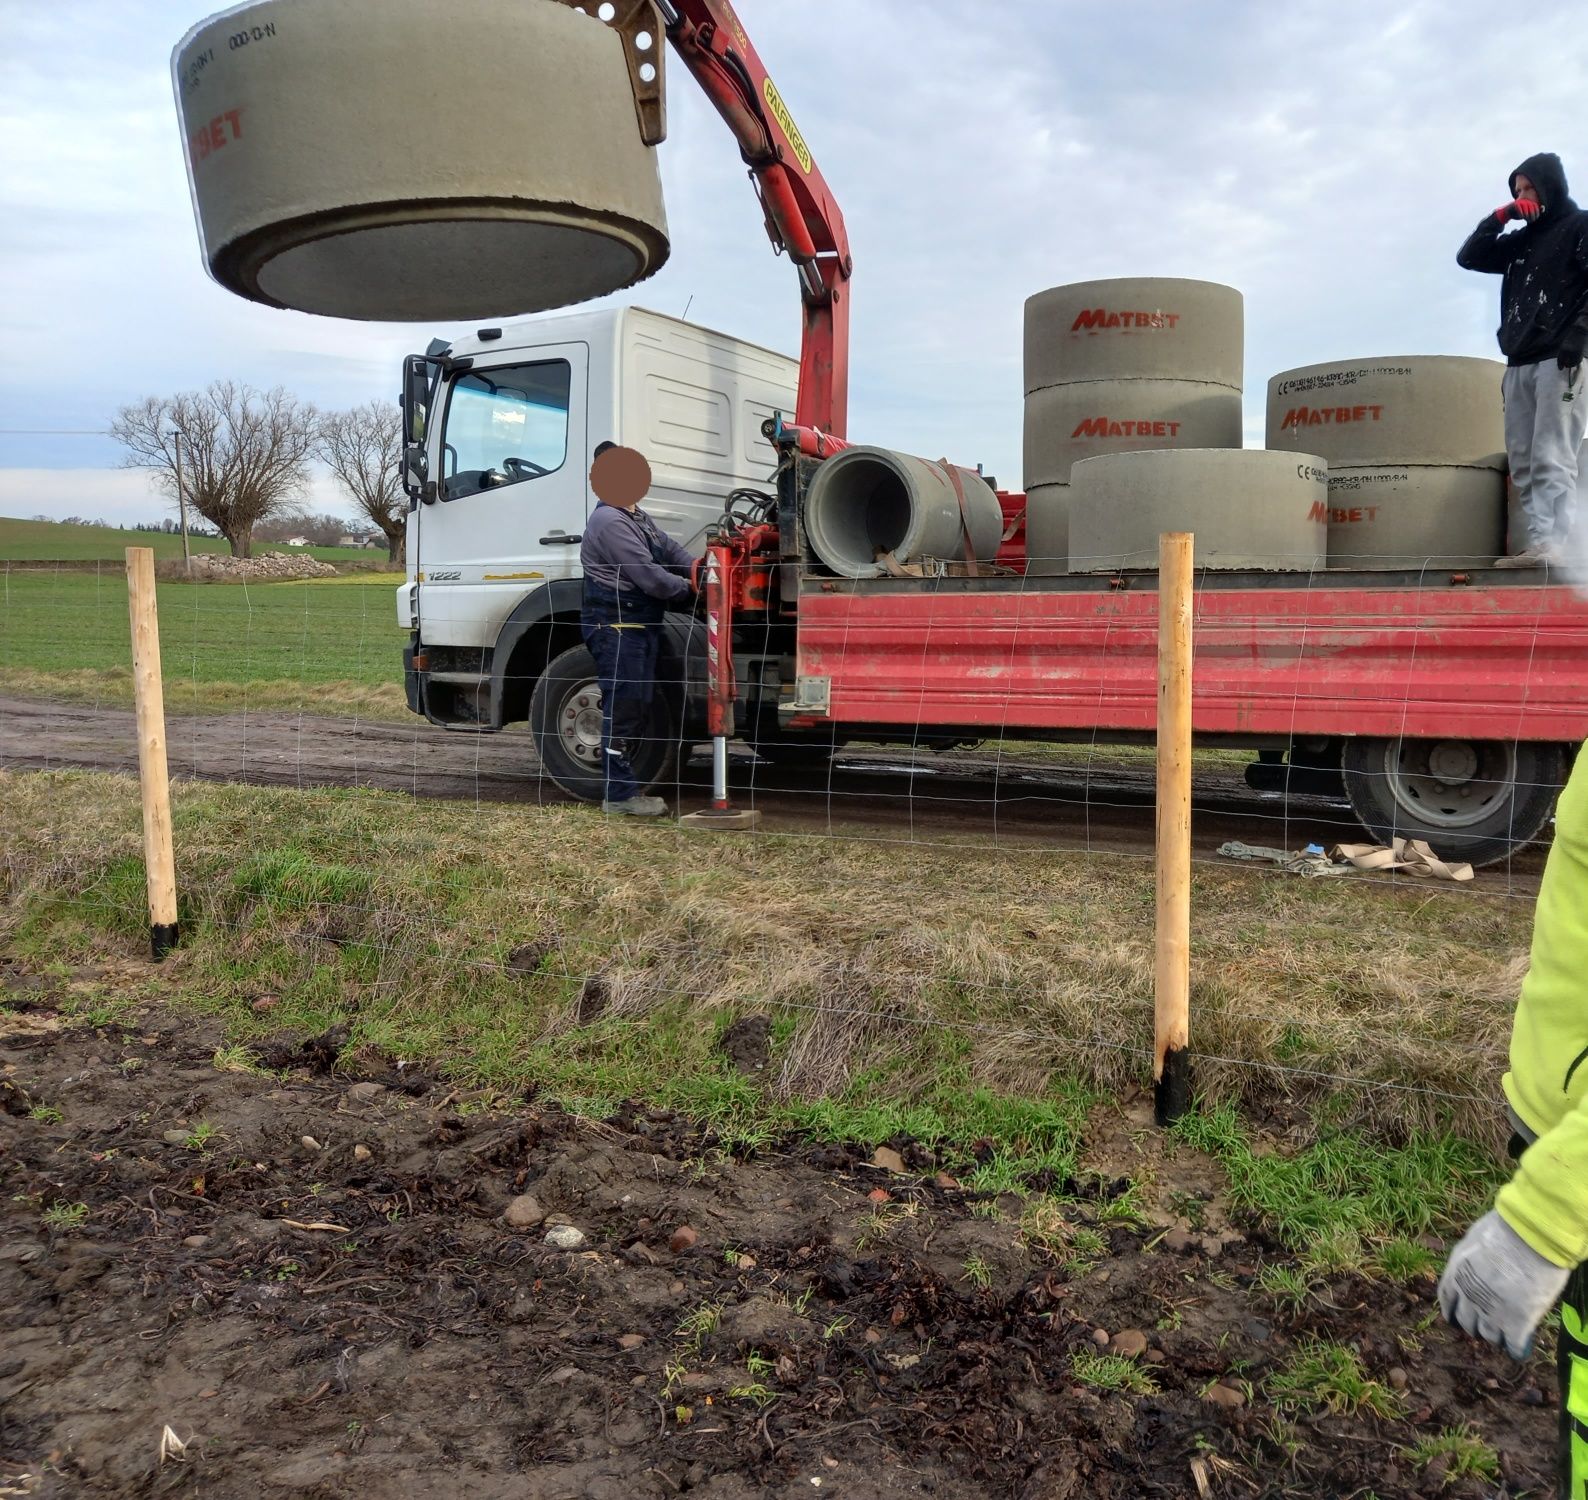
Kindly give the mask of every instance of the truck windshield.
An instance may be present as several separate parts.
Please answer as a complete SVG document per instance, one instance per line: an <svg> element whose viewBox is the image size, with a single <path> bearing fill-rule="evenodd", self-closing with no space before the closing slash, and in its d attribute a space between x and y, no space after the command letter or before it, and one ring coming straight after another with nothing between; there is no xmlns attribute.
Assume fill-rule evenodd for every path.
<svg viewBox="0 0 1588 1500"><path fill-rule="evenodd" d="M564 360L552 360L472 370L460 376L450 387L444 430L442 494L452 499L540 478L561 468L566 458L571 366Z"/></svg>

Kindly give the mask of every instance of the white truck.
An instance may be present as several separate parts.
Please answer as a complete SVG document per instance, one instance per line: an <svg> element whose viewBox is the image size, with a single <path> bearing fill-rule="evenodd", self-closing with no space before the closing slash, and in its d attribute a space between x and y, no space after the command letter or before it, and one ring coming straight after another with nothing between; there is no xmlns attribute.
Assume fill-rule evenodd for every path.
<svg viewBox="0 0 1588 1500"><path fill-rule="evenodd" d="M578 543L594 500L587 480L594 446L608 438L644 453L654 474L646 511L697 555L735 490L771 491L776 458L762 425L794 408L798 361L744 341L641 308L623 307L537 318L479 331L407 360L404 381L405 431L422 434L423 463L409 462L403 479L410 496L407 581L397 591L398 622L412 633L404 664L408 707L447 728L491 732L528 718L548 774L575 794L599 795L599 696L579 632L581 577ZM664 776L678 744L699 723L705 680L700 622L682 613L669 616L653 747L636 770L649 780Z"/></svg>

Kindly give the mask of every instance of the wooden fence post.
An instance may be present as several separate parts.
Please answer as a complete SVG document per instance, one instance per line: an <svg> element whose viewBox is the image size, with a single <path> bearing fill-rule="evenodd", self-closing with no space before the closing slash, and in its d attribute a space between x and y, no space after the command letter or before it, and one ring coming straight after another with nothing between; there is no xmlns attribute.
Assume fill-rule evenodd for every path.
<svg viewBox="0 0 1588 1500"><path fill-rule="evenodd" d="M129 546L126 553L146 871L152 957L161 960L178 940L176 893L153 550Z"/></svg>
<svg viewBox="0 0 1588 1500"><path fill-rule="evenodd" d="M1160 1126L1174 1123L1189 1110L1191 1086L1189 1039L1191 820L1193 536L1184 532L1160 535L1157 734L1155 1028L1155 1120Z"/></svg>

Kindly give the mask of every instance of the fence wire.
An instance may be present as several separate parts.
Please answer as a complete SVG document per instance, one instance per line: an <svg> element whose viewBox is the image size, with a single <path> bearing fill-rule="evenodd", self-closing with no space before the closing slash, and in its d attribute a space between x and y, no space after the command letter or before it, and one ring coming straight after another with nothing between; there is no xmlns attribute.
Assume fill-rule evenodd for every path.
<svg viewBox="0 0 1588 1500"><path fill-rule="evenodd" d="M1392 607L1337 615L1338 577L1315 569L1274 579L1290 601L1280 614L1209 569L1198 573L1193 626L1213 665L1239 651L1290 674L1289 731L1251 736L1270 752L1308 743L1321 709L1339 713L1355 795L1325 763L1304 795L1249 787L1238 734L1195 754L1192 1054L1202 1068L1263 1077L1275 1087L1416 1096L1430 1106L1488 1107L1494 1052L1452 1077L1423 1076L1509 1007L1549 834L1548 806L1588 725L1588 700L1561 663L1588 660L1588 607L1560 585L1523 579L1469 598L1444 567L1401 582ZM1121 973L1098 970L1089 1004L1077 1004L1074 984L1048 988L1003 915L1041 908L1048 885L1136 870L1153 860L1154 774L1150 734L1120 728L1120 709L1150 656L1155 615L1131 610L1123 589L1094 588L1088 619L1042 617L1054 584L1031 576L999 580L983 618L1004 640L979 656L977 693L994 707L977 744L952 717L953 663L965 657L964 589L918 590L907 634L849 611L829 657L841 674L885 646L912 703L899 723L759 746L751 734L730 750L732 800L763 814L758 830L731 836L746 883L801 849L874 850L886 858L887 911L918 909L926 924L947 864L957 861L962 909L985 892L984 955L960 962L950 937L870 963L851 911L834 920L825 997L779 983L778 918L819 930L824 896L851 900L864 882L848 870L773 909L766 934L731 948L690 903L689 886L718 861L721 843L676 821L710 801L710 760L699 732L654 745L670 816L647 825L630 874L668 887L676 911L670 938L735 960L714 1000L819 1024L927 1030L1024 1052L1056 1067L1077 1056L1107 1059L1099 1070L1144 1075L1152 1057L1151 907L1138 910ZM341 788L381 788L436 808L436 853L494 838L502 817L576 816L593 852L640 835L558 785L521 721L494 735L429 724L405 703L395 573L287 582L186 582L164 561L159 600L170 772L179 780L292 788L305 837L335 813ZM136 773L125 573L119 560L0 565L0 769ZM1427 810L1418 834L1451 861L1481 841L1485 861L1467 885L1351 870L1309 882L1275 863L1235 861L1218 851L1236 843L1291 854L1374 840L1358 819L1362 804ZM1441 680L1439 609L1480 610L1506 607L1483 660L1453 662L1449 676L1470 690L1449 709L1464 724L1482 709L1517 726L1507 739L1427 741L1428 683ZM1269 920L1277 943L1294 945L1312 926L1341 926L1361 935L1347 975L1308 975L1304 952L1264 971L1308 993L1267 993L1264 1013L1233 1017L1226 976L1246 965ZM378 935L379 972L367 989L399 1004L439 943L431 916L357 898L313 906ZM563 987L544 1019L547 1036L566 1024L591 976L620 970L652 999L690 1000L690 987L645 976L644 952L595 953L588 934L542 958L536 974ZM1444 976L1480 910L1509 911L1496 937L1511 992L1478 997L1473 979ZM1035 663L1093 724L1052 741L1031 724L1031 704L999 689ZM1330 681L1347 634L1351 651L1404 651L1404 663L1342 704ZM440 935L452 973L506 982L521 972L477 933L473 952ZM75 895L121 932L138 928L138 901L91 879ZM1433 967L1412 987L1374 966L1375 929L1388 922L1407 961ZM477 652L474 681L452 661L455 694L484 704L493 688L486 655ZM1381 724L1389 714L1402 726L1366 753L1348 739L1354 718ZM1349 1035L1345 1066L1307 1055L1323 1033ZM248 920L183 891L241 944ZM587 753L598 726L587 700L569 730ZM966 1013L946 1013L917 997L951 984ZM1412 991L1425 1046L1419 1052L1396 1005ZM533 864L519 871L524 889L555 908L566 892L539 889ZM524 711L535 683L506 678L500 689ZM379 888L378 851L345 850L343 863L369 866ZM1065 943L1045 933L1033 946L1062 968ZM136 811L136 788L116 781L104 796ZM683 666L699 678L697 621ZM562 626L551 655L577 644L577 630ZM1238 998L1248 1009L1264 998L1248 984ZM1302 901L1323 903L1311 920L1295 914ZM236 862L260 853L241 837ZM184 885L183 825L175 854Z"/></svg>

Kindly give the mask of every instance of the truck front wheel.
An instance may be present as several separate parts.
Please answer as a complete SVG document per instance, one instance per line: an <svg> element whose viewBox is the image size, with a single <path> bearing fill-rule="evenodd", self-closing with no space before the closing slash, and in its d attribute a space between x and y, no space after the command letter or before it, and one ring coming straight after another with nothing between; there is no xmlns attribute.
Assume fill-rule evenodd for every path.
<svg viewBox="0 0 1588 1500"><path fill-rule="evenodd" d="M587 802L601 800L604 782L601 754L601 700L595 664L588 650L581 645L562 652L548 666L535 685L530 702L529 723L538 756L545 771L560 789ZM632 756L633 771L647 787L675 777L679 747L676 712L663 684L658 684L651 703L651 717L642 743Z"/></svg>
<svg viewBox="0 0 1588 1500"><path fill-rule="evenodd" d="M1536 742L1355 738L1346 740L1342 766L1347 795L1359 820L1382 843L1398 835L1426 841L1438 856L1482 865L1500 861L1532 842L1546 828L1567 771L1566 753L1560 745Z"/></svg>

